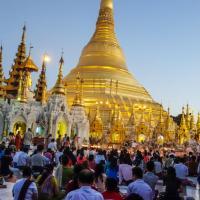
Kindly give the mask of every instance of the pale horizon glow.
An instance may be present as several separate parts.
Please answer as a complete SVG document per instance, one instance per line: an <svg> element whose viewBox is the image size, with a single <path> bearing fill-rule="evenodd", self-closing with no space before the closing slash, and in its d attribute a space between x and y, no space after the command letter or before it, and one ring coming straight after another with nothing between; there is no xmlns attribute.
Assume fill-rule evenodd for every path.
<svg viewBox="0 0 200 200"><path fill-rule="evenodd" d="M169 0L165 1L155 0L150 1L142 0L138 1L130 0L114 0L114 5L116 32L119 42L124 51L127 61L127 65L130 71L136 78L147 90L151 95L155 101L163 104L164 108L170 107L173 115L181 114L182 106L189 104L196 115L200 109L200 93L199 91L200 81L200 0L189 1L187 0ZM47 72L48 90L54 85L57 77L60 54L63 47L65 64L62 74L67 75L71 69L77 65L79 57L83 48L87 43L94 32L100 4L100 0L68 0L50 1L46 0L40 1L39 0L31 1L23 0L19 1L7 0L1 2L0 13L0 40L3 45L3 63L5 76L7 77L15 56L19 44L21 39L22 29L25 20L27 29L26 41L27 47L27 55L30 42L33 47L31 54L34 61L41 70L42 63L41 58L44 52L48 52L51 62L47 62ZM33 73L33 90L40 73Z"/></svg>

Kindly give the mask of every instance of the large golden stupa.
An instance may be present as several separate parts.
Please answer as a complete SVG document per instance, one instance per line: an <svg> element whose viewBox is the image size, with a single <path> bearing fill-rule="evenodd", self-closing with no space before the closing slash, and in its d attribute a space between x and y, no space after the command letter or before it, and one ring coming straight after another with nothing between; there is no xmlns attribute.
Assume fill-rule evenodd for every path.
<svg viewBox="0 0 200 200"><path fill-rule="evenodd" d="M135 78L129 71L127 66L125 57L117 39L115 32L113 5L113 0L101 0L100 10L96 25L96 30L88 43L83 49L78 63L64 79L64 83L66 87L68 103L69 106L77 105L77 101L82 107L83 105L88 113L90 122L91 136L97 138L97 133L103 129L103 135L110 137L110 141L115 143L125 141L123 140L129 138L143 141L147 138L157 137L160 134L165 135L166 130L172 123L173 129L174 127L170 114L164 111L161 105L155 102L147 91ZM164 127L163 132L160 127Z"/></svg>

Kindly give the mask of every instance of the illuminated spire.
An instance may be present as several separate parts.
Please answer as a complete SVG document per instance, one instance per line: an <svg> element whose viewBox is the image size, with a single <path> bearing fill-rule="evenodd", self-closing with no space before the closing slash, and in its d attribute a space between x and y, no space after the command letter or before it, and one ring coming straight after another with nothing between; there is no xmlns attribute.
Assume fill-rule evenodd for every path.
<svg viewBox="0 0 200 200"><path fill-rule="evenodd" d="M52 94L56 94L65 95L65 88L63 82L63 74L62 69L63 71L64 60L62 55L59 62L60 63L59 66L59 71L57 80L52 92Z"/></svg>
<svg viewBox="0 0 200 200"><path fill-rule="evenodd" d="M180 125L180 127L185 128L187 128L186 124L185 115L185 110L183 106L182 111L182 115Z"/></svg>
<svg viewBox="0 0 200 200"><path fill-rule="evenodd" d="M38 81L36 85L35 95L34 97L36 100L37 101L42 103L43 105L46 101L46 92L47 88L46 73L46 68L45 55L43 58L42 68Z"/></svg>
<svg viewBox="0 0 200 200"><path fill-rule="evenodd" d="M102 0L101 3L101 7L99 8L103 9L108 8L113 9L113 0Z"/></svg>
<svg viewBox="0 0 200 200"><path fill-rule="evenodd" d="M20 76L20 72L24 72L24 63L26 59L26 46L25 42L26 34L26 28L24 25L23 30L22 36L21 38L21 42L18 47L17 54L16 52L16 57L14 60L14 64L13 64L11 69L9 73L10 77L9 78L5 80L6 84L7 84L6 89L7 94L14 96L12 97L17 97L18 95L18 91Z"/></svg>
<svg viewBox="0 0 200 200"><path fill-rule="evenodd" d="M19 75L19 84L17 96L17 100L20 102L26 103L25 102L27 101L26 94L26 84L25 86L26 82L23 78L23 74L20 70Z"/></svg>
<svg viewBox="0 0 200 200"><path fill-rule="evenodd" d="M192 111L190 122L190 130L192 131L196 130L196 127L194 119L194 113Z"/></svg>
<svg viewBox="0 0 200 200"><path fill-rule="evenodd" d="M186 111L186 116L185 117L186 123L188 130L190 127L190 111L189 104L187 104Z"/></svg>
<svg viewBox="0 0 200 200"><path fill-rule="evenodd" d="M200 113L198 113L197 126L196 124L197 130L199 133L200 131Z"/></svg>

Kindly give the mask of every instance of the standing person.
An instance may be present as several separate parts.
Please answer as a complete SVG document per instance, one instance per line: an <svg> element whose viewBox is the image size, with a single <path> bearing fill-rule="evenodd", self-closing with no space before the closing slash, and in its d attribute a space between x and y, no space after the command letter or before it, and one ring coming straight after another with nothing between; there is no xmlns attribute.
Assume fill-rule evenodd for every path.
<svg viewBox="0 0 200 200"><path fill-rule="evenodd" d="M50 140L52 141L48 144L48 149L51 149L52 152L53 150L54 154L57 150L57 145L55 139L54 138Z"/></svg>
<svg viewBox="0 0 200 200"><path fill-rule="evenodd" d="M90 170L84 169L79 174L79 182L80 188L69 193L67 195L65 199L66 200L100 200L104 200L104 199L101 193L97 192L96 190L92 189L92 186L94 182L94 174Z"/></svg>
<svg viewBox="0 0 200 200"><path fill-rule="evenodd" d="M39 189L39 199L43 200L46 199L46 200L51 199L57 196L59 191L59 190L56 179L55 178L53 175L53 165L49 164L50 165L46 165L42 174L42 175L39 176L36 181L37 184Z"/></svg>
<svg viewBox="0 0 200 200"><path fill-rule="evenodd" d="M60 149L62 145L61 136L59 133L57 140L56 138L57 148L58 149Z"/></svg>
<svg viewBox="0 0 200 200"><path fill-rule="evenodd" d="M32 145L32 140L33 136L32 132L30 128L28 128L28 131L24 134L23 145L29 149L30 149L31 143Z"/></svg>
<svg viewBox="0 0 200 200"><path fill-rule="evenodd" d="M169 167L167 170L167 174L165 178L164 176L164 184L166 187L166 191L164 195L164 200L169 200L173 199L174 200L180 200L179 193L179 192L181 188L181 182L176 176L176 172L174 168L173 167Z"/></svg>
<svg viewBox="0 0 200 200"><path fill-rule="evenodd" d="M44 149L43 145L38 145L37 148L37 153L32 156L31 159L31 163L32 169L35 173L36 172L42 173L44 167L48 162L47 158L41 154L43 154L43 149Z"/></svg>
<svg viewBox="0 0 200 200"><path fill-rule="evenodd" d="M15 144L17 152L21 147L22 143L22 141L21 135L20 131L18 131L15 138Z"/></svg>
<svg viewBox="0 0 200 200"><path fill-rule="evenodd" d="M32 172L30 168L31 167L24 167L23 172L23 178L17 181L13 187L13 191L12 189L14 200L37 200L38 198L38 191L35 183L31 180L31 176Z"/></svg>
<svg viewBox="0 0 200 200"><path fill-rule="evenodd" d="M6 176L10 174L10 170L9 167L12 163L12 159L13 160L11 155L11 151L8 147L7 150L6 148L3 157L2 155L1 162L1 169L0 167L1 171L1 174L4 176Z"/></svg>
<svg viewBox="0 0 200 200"><path fill-rule="evenodd" d="M133 194L131 193L135 193L142 197L145 200L152 200L153 198L152 190L150 186L146 183L144 181L142 178L143 178L143 172L141 168L139 167L134 167L132 171L133 175L133 179L134 181L128 185L128 195Z"/></svg>
<svg viewBox="0 0 200 200"><path fill-rule="evenodd" d="M21 170L23 170L24 167L29 166L30 166L30 156L28 154L29 149L26 145L23 149L22 153L20 153L18 159L17 163L17 167Z"/></svg>
<svg viewBox="0 0 200 200"><path fill-rule="evenodd" d="M155 187L159 179L159 177L155 175L153 171L154 171L154 162L150 161L148 162L147 162L146 166L147 172L144 174L143 179L151 188L153 193L153 197L155 198L156 196L155 191Z"/></svg>
<svg viewBox="0 0 200 200"><path fill-rule="evenodd" d="M188 168L184 163L184 158L177 158L177 164L174 165L175 171L176 169L176 174L177 178L178 178L183 181L187 179L188 173L189 173Z"/></svg>

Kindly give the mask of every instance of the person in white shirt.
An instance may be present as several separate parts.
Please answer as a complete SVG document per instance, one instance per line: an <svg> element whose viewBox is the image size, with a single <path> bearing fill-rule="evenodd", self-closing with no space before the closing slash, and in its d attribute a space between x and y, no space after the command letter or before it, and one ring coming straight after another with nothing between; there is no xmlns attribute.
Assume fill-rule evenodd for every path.
<svg viewBox="0 0 200 200"><path fill-rule="evenodd" d="M32 132L30 128L28 128L28 130L24 135L24 137L23 142L24 146L28 147L30 150L30 148L32 141L33 136Z"/></svg>
<svg viewBox="0 0 200 200"><path fill-rule="evenodd" d="M188 168L184 163L184 158L178 158L178 163L174 165L175 171L176 169L176 177L182 180L183 180L187 179L188 173Z"/></svg>
<svg viewBox="0 0 200 200"><path fill-rule="evenodd" d="M87 169L83 169L79 174L79 181L80 189L75 190L67 194L65 200L104 200L102 194L91 188L94 182L94 173Z"/></svg>
<svg viewBox="0 0 200 200"><path fill-rule="evenodd" d="M38 198L38 192L36 184L32 181L31 180L31 176L32 172L30 168L31 167L24 167L23 172L23 178L17 181L13 187L12 194L13 192L13 199L16 200L22 199L27 200L37 200Z"/></svg>
<svg viewBox="0 0 200 200"><path fill-rule="evenodd" d="M54 152L58 151L57 150L57 144L55 140L56 139L51 139L51 141L48 145L48 149L50 149Z"/></svg>
<svg viewBox="0 0 200 200"><path fill-rule="evenodd" d="M141 168L137 167L134 167L132 171L133 175L133 179L134 181L128 185L128 191L127 189L128 195L129 195L133 193L137 194L143 198L143 200L152 200L153 198L152 190L150 186L146 183L144 181L142 178L143 178L143 172Z"/></svg>
<svg viewBox="0 0 200 200"><path fill-rule="evenodd" d="M13 159L13 165L16 169L18 161L19 157L20 154L24 152L20 150L21 151L17 151L14 156Z"/></svg>

